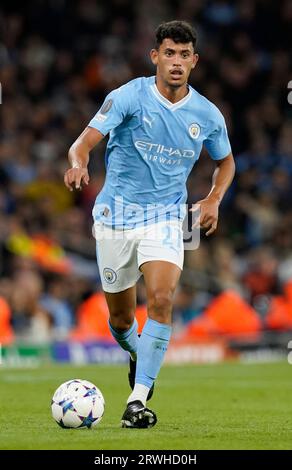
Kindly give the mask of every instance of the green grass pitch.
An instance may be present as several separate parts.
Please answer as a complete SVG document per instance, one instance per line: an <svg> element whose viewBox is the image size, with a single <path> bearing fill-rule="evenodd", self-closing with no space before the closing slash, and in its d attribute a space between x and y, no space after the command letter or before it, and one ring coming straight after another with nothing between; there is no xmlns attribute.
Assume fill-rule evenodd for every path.
<svg viewBox="0 0 292 470"><path fill-rule="evenodd" d="M36 369L0 369L0 449L89 449L100 450L161 449L165 450L206 449L292 449L292 366L287 363L281 362L268 364L249 364L229 363L210 365L164 366L161 371L154 395L148 406L157 412L158 422L154 428L146 430L120 429L120 420L129 391L126 365L112 366L96 365L80 367L57 365L46 366ZM63 430L51 419L50 402L53 393L60 384L72 378L83 378L93 382L102 390L106 403L106 409L102 421L95 429Z"/></svg>

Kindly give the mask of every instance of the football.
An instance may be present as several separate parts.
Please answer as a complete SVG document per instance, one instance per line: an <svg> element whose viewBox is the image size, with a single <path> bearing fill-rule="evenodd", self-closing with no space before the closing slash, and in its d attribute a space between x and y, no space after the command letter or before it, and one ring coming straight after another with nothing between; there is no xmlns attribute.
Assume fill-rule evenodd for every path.
<svg viewBox="0 0 292 470"><path fill-rule="evenodd" d="M86 380L78 379L74 379L64 383L58 387L53 396L51 403L52 416L59 426L63 428L93 428L100 422L104 414L105 402L101 391L92 383Z"/></svg>

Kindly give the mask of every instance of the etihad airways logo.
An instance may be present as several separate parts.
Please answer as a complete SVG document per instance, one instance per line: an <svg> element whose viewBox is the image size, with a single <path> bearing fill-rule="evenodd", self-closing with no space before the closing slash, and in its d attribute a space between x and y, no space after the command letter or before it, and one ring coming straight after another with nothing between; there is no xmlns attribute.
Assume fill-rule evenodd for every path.
<svg viewBox="0 0 292 470"><path fill-rule="evenodd" d="M135 147L139 150L145 151L145 152L158 155L164 155L165 157L188 158L192 158L195 156L195 152L193 150L183 149L179 149L170 147L166 147L162 144L158 144L150 142L146 142L140 140L135 142Z"/></svg>

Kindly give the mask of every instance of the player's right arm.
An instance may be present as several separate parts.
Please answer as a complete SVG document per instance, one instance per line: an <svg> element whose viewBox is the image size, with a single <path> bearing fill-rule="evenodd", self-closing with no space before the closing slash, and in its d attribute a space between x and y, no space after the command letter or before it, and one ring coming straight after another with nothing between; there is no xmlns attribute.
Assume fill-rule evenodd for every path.
<svg viewBox="0 0 292 470"><path fill-rule="evenodd" d="M64 182L67 188L72 192L74 188L79 190L83 184L89 184L89 176L87 167L89 160L89 152L105 137L102 133L96 129L91 127L86 127L81 134L72 145L69 150L68 157L71 168L66 171L64 177Z"/></svg>
<svg viewBox="0 0 292 470"><path fill-rule="evenodd" d="M70 148L68 157L71 167L64 175L64 183L71 192L74 188L80 189L82 184L88 184L89 178L87 167L89 160L89 152L113 129L122 123L127 116L132 115L133 111L133 103L136 103L135 96L135 80L111 92L106 98L101 108L91 120L86 128L73 144Z"/></svg>

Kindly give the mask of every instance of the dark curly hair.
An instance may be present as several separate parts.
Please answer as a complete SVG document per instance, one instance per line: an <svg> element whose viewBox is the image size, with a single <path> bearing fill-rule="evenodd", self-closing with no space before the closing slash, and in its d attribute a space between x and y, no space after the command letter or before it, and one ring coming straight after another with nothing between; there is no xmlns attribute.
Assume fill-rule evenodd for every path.
<svg viewBox="0 0 292 470"><path fill-rule="evenodd" d="M183 43L183 44L187 43L192 42L195 51L197 39L197 33L195 29L186 21L181 21L175 20L168 22L164 22L159 25L156 31L156 49L159 49L160 45L162 44L163 40L167 38L171 39L176 43Z"/></svg>

